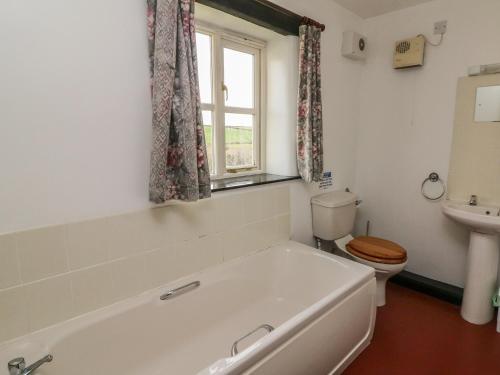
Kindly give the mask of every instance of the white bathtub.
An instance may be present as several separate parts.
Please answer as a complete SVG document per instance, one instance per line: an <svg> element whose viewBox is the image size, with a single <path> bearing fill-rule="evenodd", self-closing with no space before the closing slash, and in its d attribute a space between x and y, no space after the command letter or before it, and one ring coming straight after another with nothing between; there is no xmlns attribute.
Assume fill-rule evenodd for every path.
<svg viewBox="0 0 500 375"><path fill-rule="evenodd" d="M55 357L53 361L42 366L36 375L84 375L117 374L125 375L238 374L317 374L340 373L369 343L372 337L375 318L375 281L373 269L314 249L294 242L290 242L212 268L133 298L9 342L0 346L0 375L8 375L7 361L15 357L24 356L29 364L49 353ZM168 290L196 280L202 282L200 287L169 300L161 301L159 296ZM231 357L230 353L233 342L264 323L276 328L270 333L262 329L238 344L239 354Z"/></svg>

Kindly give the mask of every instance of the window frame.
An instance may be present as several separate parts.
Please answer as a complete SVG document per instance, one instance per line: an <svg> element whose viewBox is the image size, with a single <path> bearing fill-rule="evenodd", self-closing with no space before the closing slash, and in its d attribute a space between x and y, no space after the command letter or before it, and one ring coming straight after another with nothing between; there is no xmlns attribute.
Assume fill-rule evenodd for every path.
<svg viewBox="0 0 500 375"><path fill-rule="evenodd" d="M211 63L212 91L212 104L202 103L201 110L212 112L212 124L213 159L214 170L210 172L213 180L240 176L260 174L265 173L265 115L264 117L266 98L265 94L266 82L266 42L251 37L223 29L216 26L198 21L196 31L211 37L211 44L212 59ZM224 47L254 55L254 108L226 107L223 88L224 76ZM225 135L225 113L246 114L252 114L254 118L253 135L253 148L255 167L251 166L237 169L227 169L226 164Z"/></svg>

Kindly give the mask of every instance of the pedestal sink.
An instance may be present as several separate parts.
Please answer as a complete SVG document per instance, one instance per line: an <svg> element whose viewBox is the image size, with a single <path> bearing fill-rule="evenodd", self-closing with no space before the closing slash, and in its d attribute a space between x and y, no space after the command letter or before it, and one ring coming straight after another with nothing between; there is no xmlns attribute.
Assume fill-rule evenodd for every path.
<svg viewBox="0 0 500 375"><path fill-rule="evenodd" d="M464 319L475 324L485 324L492 320L494 313L491 300L497 286L497 279L499 256L499 244L498 233L500 233L500 211L498 207L471 206L463 203L451 201L445 201L442 206L443 214L471 229L469 249L467 259L466 276L464 294L461 310L461 314Z"/></svg>

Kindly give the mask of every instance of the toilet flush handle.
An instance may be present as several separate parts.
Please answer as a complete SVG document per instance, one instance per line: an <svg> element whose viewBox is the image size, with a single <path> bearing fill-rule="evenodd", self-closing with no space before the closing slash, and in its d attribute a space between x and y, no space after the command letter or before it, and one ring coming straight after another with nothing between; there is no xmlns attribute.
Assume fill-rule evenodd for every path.
<svg viewBox="0 0 500 375"><path fill-rule="evenodd" d="M355 203L356 206L358 206L364 201L360 200L356 200ZM351 193L349 192L351 192L349 188L347 188L349 187L345 188L345 192Z"/></svg>

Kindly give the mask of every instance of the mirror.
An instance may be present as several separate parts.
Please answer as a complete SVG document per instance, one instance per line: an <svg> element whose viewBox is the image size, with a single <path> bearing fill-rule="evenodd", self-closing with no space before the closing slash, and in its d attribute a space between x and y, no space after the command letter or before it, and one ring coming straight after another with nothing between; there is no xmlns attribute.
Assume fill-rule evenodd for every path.
<svg viewBox="0 0 500 375"><path fill-rule="evenodd" d="M487 75L460 78L457 87L452 148L448 178L448 199L467 203L472 195L478 195L479 205L487 205L500 206L500 126L495 126L500 119L500 74L491 74Z"/></svg>
<svg viewBox="0 0 500 375"><path fill-rule="evenodd" d="M485 87L478 87L476 91L476 102L474 122L500 122L500 86L487 86Z"/></svg>

